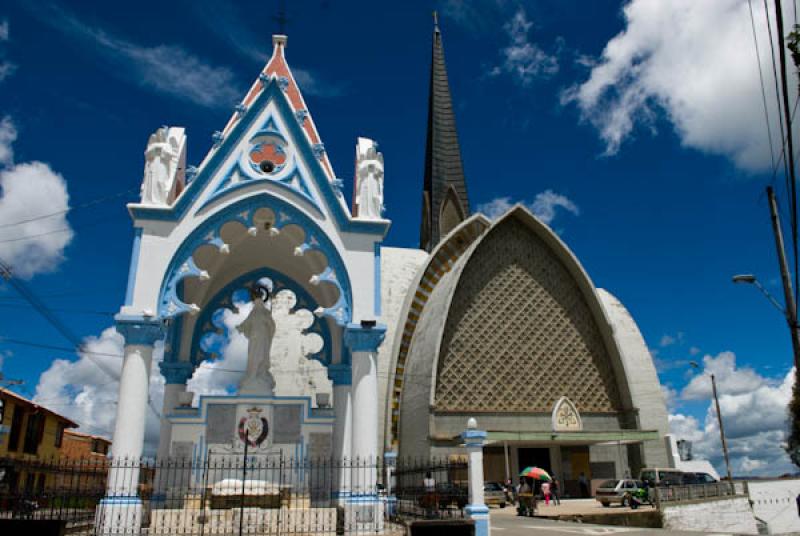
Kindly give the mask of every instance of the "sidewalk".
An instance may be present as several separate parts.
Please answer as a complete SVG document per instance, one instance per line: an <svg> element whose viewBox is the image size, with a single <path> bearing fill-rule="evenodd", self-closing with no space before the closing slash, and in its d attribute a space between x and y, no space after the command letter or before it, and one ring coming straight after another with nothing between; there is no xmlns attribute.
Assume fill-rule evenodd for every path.
<svg viewBox="0 0 800 536"><path fill-rule="evenodd" d="M634 510L628 507L623 507L615 505L608 507L603 507L602 504L594 499L563 499L558 507L552 502L546 506L543 500L539 501L537 505L537 512L535 517L556 519L577 516L616 515L626 513L636 513L653 511L655 509L648 505L642 505L638 509ZM516 507L512 506L508 506L503 509L492 509L492 514L496 513L500 515L516 515Z"/></svg>

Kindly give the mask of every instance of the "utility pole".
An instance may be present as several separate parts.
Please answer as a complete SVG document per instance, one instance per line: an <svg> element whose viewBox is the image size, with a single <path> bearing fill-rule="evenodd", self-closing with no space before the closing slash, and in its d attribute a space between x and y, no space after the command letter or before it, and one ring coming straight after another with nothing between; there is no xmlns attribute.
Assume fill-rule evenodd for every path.
<svg viewBox="0 0 800 536"><path fill-rule="evenodd" d="M783 237L777 210L777 204L773 187L767 186L767 193L770 211L770 216L774 234L777 253L783 286L785 302L784 312L791 336L794 361L796 370L800 370L800 330L798 326L797 315L797 308L788 267Z"/></svg>
<svg viewBox="0 0 800 536"><path fill-rule="evenodd" d="M791 216L790 221L791 225L792 245L794 255L795 281L795 288L800 284L800 273L798 273L798 243L797 198L792 129L792 120L789 99L786 69L786 58L781 0L775 0L777 39L779 54L781 81L782 105L785 119L786 131L786 156L789 166L789 194L791 198ZM795 364L797 365L798 350L795 346ZM792 308L794 313L796 321L796 309ZM787 310L789 303L787 300Z"/></svg>
<svg viewBox="0 0 800 536"><path fill-rule="evenodd" d="M728 480L730 484L732 494L735 494L727 445L720 409L714 373L710 374L711 378L713 397L714 397L716 410L722 445Z"/></svg>

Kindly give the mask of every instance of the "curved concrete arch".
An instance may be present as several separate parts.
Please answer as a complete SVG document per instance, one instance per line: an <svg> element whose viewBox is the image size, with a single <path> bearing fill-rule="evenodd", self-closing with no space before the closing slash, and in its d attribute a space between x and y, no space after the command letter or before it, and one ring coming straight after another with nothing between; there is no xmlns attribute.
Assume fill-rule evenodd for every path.
<svg viewBox="0 0 800 536"><path fill-rule="evenodd" d="M609 360L618 393L623 428L636 427L633 402L629 386L629 381L612 325L593 283L583 267L567 245L548 227L521 205L516 205L493 223L461 256L433 291L418 322L420 326L414 333L405 370L407 376L415 380L404 389L398 416L402 423L398 426L401 446L405 453L420 453L422 445L412 445L418 441L426 441L431 431L429 427L433 420L423 418L420 413L431 416L436 396L440 355L445 326L450 313L453 298L457 291L464 270L483 243L491 239L492 231L501 227L512 218L524 224L534 235L538 237L564 267L577 286L581 296L588 307L598 331ZM407 430L413 414L418 424ZM412 443L407 450L407 442Z"/></svg>
<svg viewBox="0 0 800 536"><path fill-rule="evenodd" d="M391 360L388 367L389 375L387 386L388 392L386 397L383 447L388 451L394 447L397 439L396 419L395 410L399 409L399 400L403 383L404 351L408 349L419 319L419 314L423 310L432 289L436 286L447 263L463 253L463 248L456 243L457 237L462 236L468 245L490 226L491 222L481 213L470 216L455 228L437 245L417 272L409 288L414 290L407 293L401 310L400 323L395 331L391 349ZM414 302L416 306L412 309Z"/></svg>

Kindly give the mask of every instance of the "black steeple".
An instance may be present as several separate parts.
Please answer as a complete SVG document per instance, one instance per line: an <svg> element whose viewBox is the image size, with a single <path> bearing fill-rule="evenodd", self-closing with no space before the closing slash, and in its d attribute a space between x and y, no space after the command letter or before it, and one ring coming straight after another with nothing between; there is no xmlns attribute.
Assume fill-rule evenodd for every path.
<svg viewBox="0 0 800 536"><path fill-rule="evenodd" d="M432 250L446 234L470 215L470 210L448 80L445 63L441 32L439 28L436 13L434 13L434 25L431 70L430 75L428 120L421 230L420 231L420 247L428 251Z"/></svg>

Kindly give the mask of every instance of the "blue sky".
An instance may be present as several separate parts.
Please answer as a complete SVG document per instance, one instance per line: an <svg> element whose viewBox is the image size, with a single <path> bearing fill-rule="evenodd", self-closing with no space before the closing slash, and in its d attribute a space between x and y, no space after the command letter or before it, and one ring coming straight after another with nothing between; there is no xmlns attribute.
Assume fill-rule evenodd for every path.
<svg viewBox="0 0 800 536"><path fill-rule="evenodd" d="M719 375L733 421L742 412L772 411L778 424L732 431L741 447L735 466L741 473L790 468L773 444L781 440L780 389L792 361L789 340L783 319L755 289L731 284L732 274L752 271L777 295L781 295L764 188L774 180L746 0L654 2L650 1L406 2L376 3L328 1L289 2L288 56L338 175L351 181L354 143L359 134L378 140L386 160L387 215L393 222L386 245L412 247L417 244L423 167L432 9L438 8L472 208L518 202L536 206L577 255L597 286L610 290L630 309L655 354L662 382L674 392L675 427L718 461L703 383L688 372L688 359L702 361ZM161 124L187 127L189 162L198 163L269 55L277 2L239 2L234 6L178 1L126 4L8 2L0 10L0 164L4 167L0 222L0 253L29 279L28 283L79 337L100 337L123 298L133 232L124 204L137 198L147 136ZM8 286L0 286L0 337L58 346L69 344ZM76 359L74 354L0 341L3 375L24 380L19 392L42 399L39 378L55 358ZM763 12L755 11L762 66L772 84ZM66 208L65 188L72 208L107 197L105 201L25 225L7 225ZM773 93L767 94L774 139L778 139ZM783 177L774 182L785 206ZM773 443L767 453L758 441Z"/></svg>

